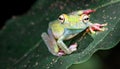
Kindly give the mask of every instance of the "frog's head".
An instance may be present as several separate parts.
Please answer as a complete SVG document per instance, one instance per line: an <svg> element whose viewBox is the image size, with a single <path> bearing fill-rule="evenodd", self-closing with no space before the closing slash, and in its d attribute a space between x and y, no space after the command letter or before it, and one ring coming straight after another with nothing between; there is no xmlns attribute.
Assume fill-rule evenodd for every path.
<svg viewBox="0 0 120 69"><path fill-rule="evenodd" d="M72 19L74 19L72 20L78 19L80 23L81 22L85 23L89 22L89 19L90 15L86 14L80 14L82 15L74 16L74 14ZM61 14L58 19L62 25L64 23L69 23L70 17L69 19L69 15L65 14Z"/></svg>
<svg viewBox="0 0 120 69"><path fill-rule="evenodd" d="M75 22L73 23L77 22L77 19L79 23L80 22L87 23L89 22L89 18L91 13L95 12L95 10L87 9L89 10L82 10L75 12L77 13L71 14L61 14L58 19L62 25L64 23L65 24L69 24L71 20L72 21L74 21L71 23ZM72 16L72 17L71 18L71 16ZM78 18L79 18L80 19L78 19Z"/></svg>

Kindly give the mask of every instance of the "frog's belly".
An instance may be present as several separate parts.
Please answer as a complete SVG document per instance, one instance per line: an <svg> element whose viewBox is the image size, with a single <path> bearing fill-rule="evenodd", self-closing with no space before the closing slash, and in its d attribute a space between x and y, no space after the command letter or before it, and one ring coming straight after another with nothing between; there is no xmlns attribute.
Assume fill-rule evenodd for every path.
<svg viewBox="0 0 120 69"><path fill-rule="evenodd" d="M67 40L68 40L76 36L78 34L72 34L74 35L69 35L69 36L64 39Z"/></svg>
<svg viewBox="0 0 120 69"><path fill-rule="evenodd" d="M59 37L63 36L63 33L56 33L54 32L53 34L56 39L61 38ZM72 35L68 35L64 40L68 40L76 36L78 34L70 34Z"/></svg>

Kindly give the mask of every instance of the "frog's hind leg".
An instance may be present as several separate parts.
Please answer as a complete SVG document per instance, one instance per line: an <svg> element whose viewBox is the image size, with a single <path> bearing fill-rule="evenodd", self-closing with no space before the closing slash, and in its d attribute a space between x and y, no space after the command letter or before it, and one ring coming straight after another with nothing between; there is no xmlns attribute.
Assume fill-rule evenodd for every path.
<svg viewBox="0 0 120 69"><path fill-rule="evenodd" d="M55 41L56 40L51 39L47 34L47 33L44 32L44 34L43 32L41 36L47 46L48 50L54 55L58 56L59 49Z"/></svg>
<svg viewBox="0 0 120 69"><path fill-rule="evenodd" d="M48 33L51 41L52 41L54 47L55 45L55 50L57 45L57 47L58 51L57 56L61 56L66 54L65 53L62 49L61 51L61 48L58 47L60 46L58 46L54 36L53 35L52 31L50 30L52 29L48 29ZM58 48L59 48L59 49L58 49Z"/></svg>

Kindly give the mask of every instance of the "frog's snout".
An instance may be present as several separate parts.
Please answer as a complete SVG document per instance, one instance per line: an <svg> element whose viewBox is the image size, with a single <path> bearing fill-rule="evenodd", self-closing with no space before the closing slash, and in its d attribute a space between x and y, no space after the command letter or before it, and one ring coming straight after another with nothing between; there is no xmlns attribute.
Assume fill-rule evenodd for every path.
<svg viewBox="0 0 120 69"><path fill-rule="evenodd" d="M91 13L96 11L97 10L87 9L89 10L85 10L84 9L83 14L85 14L89 15Z"/></svg>

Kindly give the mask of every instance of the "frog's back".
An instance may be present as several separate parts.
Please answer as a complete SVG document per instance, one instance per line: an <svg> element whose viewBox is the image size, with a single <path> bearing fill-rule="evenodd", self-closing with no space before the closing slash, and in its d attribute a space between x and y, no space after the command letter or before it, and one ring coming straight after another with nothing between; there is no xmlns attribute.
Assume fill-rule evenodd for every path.
<svg viewBox="0 0 120 69"><path fill-rule="evenodd" d="M49 27L52 31L53 34L56 39L60 37L62 34L63 36L64 30L64 29L59 22L60 21L54 20L56 21L50 22Z"/></svg>

